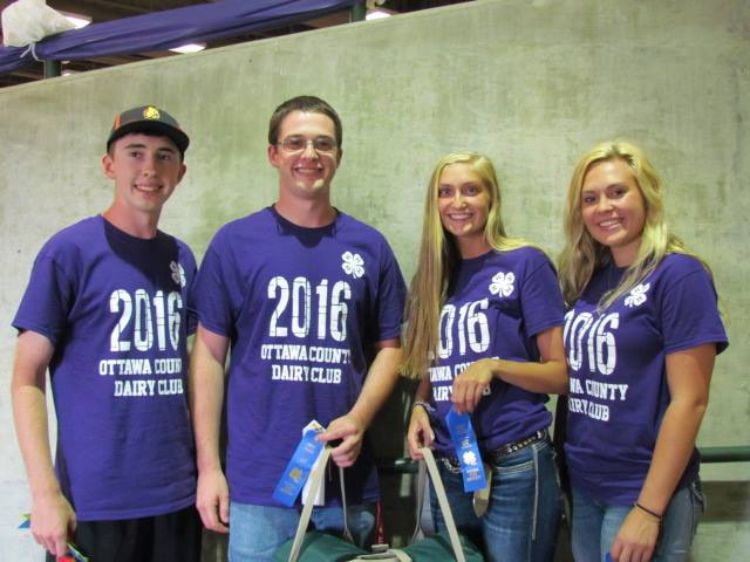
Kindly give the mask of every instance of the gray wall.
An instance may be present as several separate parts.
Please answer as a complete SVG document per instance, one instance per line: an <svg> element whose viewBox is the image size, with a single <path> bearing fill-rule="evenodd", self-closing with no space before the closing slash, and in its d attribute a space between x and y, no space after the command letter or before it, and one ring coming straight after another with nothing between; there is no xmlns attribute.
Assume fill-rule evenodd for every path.
<svg viewBox="0 0 750 562"><path fill-rule="evenodd" d="M0 90L0 252L3 274L0 278L0 388L9 388L15 332L9 326L36 252L51 233L81 217L103 211L111 199L111 188L98 167L110 121L119 109L144 103L160 104L179 117L194 141L187 155L188 173L163 215L162 228L185 239L201 256L212 234L223 223L274 201L276 176L264 157L267 120L277 103L299 93L316 93L338 108L345 124L344 159L334 184L336 205L381 229L391 242L407 277L413 274L424 186L432 165L444 152L464 147L483 151L495 160L505 191L505 215L511 234L529 237L555 254L561 247L561 212L565 188L575 158L597 140L623 135L643 144L666 180L668 215L676 231L712 265L724 305L732 346L717 360L710 406L699 440L700 445L750 445L750 388L745 369L750 364L747 280L750 276L750 199L747 195L750 70L750 8L746 0L674 0L626 2L619 0L481 0L476 3L340 27ZM750 549L750 514L747 485L731 482L748 479L748 464L705 465L703 472L718 497L708 520L700 527L694 558L701 561L740 560ZM39 560L31 536L15 529L21 513L29 509L29 497L12 426L9 392L0 392L0 560Z"/></svg>

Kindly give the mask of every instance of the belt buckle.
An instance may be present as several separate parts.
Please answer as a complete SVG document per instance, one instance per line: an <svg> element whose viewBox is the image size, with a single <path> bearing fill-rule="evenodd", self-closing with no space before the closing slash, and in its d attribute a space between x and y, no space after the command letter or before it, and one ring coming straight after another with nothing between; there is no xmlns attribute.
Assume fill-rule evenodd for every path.
<svg viewBox="0 0 750 562"><path fill-rule="evenodd" d="M455 474L460 474L461 470L460 463L458 459L454 457L439 457L439 460L450 473Z"/></svg>

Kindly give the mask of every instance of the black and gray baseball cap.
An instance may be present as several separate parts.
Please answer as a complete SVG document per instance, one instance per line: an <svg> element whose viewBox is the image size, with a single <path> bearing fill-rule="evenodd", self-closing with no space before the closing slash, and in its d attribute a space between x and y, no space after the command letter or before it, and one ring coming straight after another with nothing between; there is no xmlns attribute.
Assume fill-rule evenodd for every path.
<svg viewBox="0 0 750 562"><path fill-rule="evenodd" d="M109 151L111 144L116 140L130 133L151 133L168 137L175 143L183 156L189 145L189 137L181 128L177 120L165 111L152 105L146 105L126 110L116 116L107 142L107 151Z"/></svg>

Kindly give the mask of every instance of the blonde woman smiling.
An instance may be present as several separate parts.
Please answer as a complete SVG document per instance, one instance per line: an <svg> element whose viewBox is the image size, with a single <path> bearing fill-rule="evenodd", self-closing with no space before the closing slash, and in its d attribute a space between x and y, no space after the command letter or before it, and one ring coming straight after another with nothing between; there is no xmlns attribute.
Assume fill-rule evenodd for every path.
<svg viewBox="0 0 750 562"><path fill-rule="evenodd" d="M595 147L579 159L570 182L565 219L566 244L559 267L564 296L572 308L566 316L565 337L570 379L569 408L565 449L572 488L572 545L576 562L600 562L608 551L617 562L686 561L702 506L695 441L706 406L715 356L727 346L727 339L719 314L711 273L703 262L689 253L664 223L660 180L641 148L626 142L606 142Z"/></svg>
<svg viewBox="0 0 750 562"><path fill-rule="evenodd" d="M501 197L494 167L487 157L473 153L449 154L439 161L428 184L419 265L412 283L408 309L405 372L421 379L408 430L410 454L418 459L420 445L431 445L441 461L442 476L459 529L483 546L488 560L536 561L547 562L553 558L559 515L559 492L552 449L546 432L552 418L545 406L547 392L566 392L567 380L562 340L563 304L553 266L541 250L520 240L507 238L501 217ZM493 477L488 511L480 519L472 508L472 496L463 492L461 473L444 417L452 409L471 413L480 453L492 467ZM438 530L444 528L441 515L433 505Z"/></svg>

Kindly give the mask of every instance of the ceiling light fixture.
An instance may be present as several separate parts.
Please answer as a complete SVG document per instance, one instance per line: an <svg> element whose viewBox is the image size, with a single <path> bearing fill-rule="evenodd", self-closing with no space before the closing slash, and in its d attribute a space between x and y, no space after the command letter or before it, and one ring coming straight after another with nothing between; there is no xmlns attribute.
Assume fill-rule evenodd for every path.
<svg viewBox="0 0 750 562"><path fill-rule="evenodd" d="M207 47L205 43L189 43L173 48L169 49L170 51L183 54L192 53L198 52L203 50Z"/></svg>
<svg viewBox="0 0 750 562"><path fill-rule="evenodd" d="M397 12L379 7L368 10L366 14L365 19L369 21L374 20L386 18L392 16Z"/></svg>
<svg viewBox="0 0 750 562"><path fill-rule="evenodd" d="M60 15L61 14L78 29L85 27L92 22L92 18L86 15L63 11L59 11Z"/></svg>

